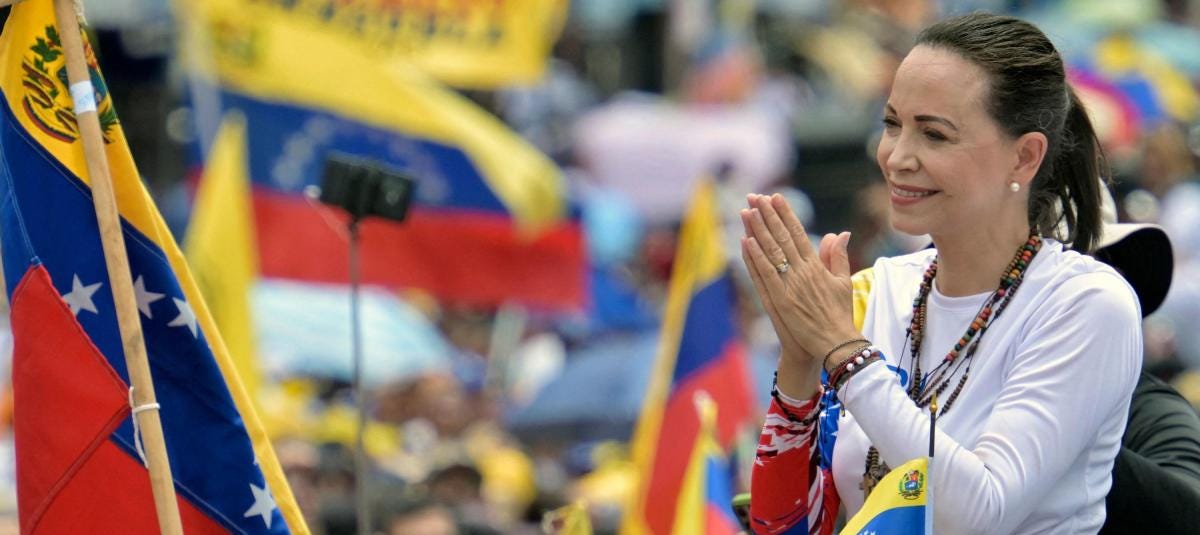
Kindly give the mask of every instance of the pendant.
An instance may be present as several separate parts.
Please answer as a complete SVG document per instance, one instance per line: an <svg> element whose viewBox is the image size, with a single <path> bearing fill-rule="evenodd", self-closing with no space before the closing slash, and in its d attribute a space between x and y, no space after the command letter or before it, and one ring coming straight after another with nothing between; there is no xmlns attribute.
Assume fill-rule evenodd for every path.
<svg viewBox="0 0 1200 535"><path fill-rule="evenodd" d="M868 498L873 490L879 482L891 470L885 462L880 463L872 463L868 469L864 472L862 481L859 486L863 491L864 502Z"/></svg>

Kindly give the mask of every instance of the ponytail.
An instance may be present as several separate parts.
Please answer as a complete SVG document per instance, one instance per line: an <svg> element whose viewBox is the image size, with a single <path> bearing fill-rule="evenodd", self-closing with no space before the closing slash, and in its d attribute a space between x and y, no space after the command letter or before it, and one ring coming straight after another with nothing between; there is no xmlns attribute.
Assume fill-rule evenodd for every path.
<svg viewBox="0 0 1200 535"><path fill-rule="evenodd" d="M1102 184L1107 185L1108 170L1104 154L1086 110L1073 89L1067 85L1068 110L1057 150L1049 173L1041 172L1034 182L1030 197L1029 215L1030 225L1043 235L1056 236L1077 251L1085 253L1091 252L1100 238L1101 224ZM1060 223L1065 223L1066 236L1059 235Z"/></svg>

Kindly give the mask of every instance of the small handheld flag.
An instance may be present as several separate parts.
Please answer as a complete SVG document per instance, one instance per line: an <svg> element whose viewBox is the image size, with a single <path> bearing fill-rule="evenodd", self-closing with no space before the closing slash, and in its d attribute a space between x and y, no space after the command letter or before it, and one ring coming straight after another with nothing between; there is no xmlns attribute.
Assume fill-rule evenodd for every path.
<svg viewBox="0 0 1200 535"><path fill-rule="evenodd" d="M925 528L925 517L928 513L927 507L928 489L928 458L917 458L906 463L889 472L878 484L860 510L850 520L840 533L844 535L860 535L868 533L880 535L891 534L908 534L919 533Z"/></svg>
<svg viewBox="0 0 1200 535"><path fill-rule="evenodd" d="M842 535L855 535L870 534L874 535L923 533L929 535L933 534L933 521L932 468L934 456L937 409L936 393L930 405L930 429L928 457L911 460L890 472L879 481L860 510L853 516L841 532Z"/></svg>

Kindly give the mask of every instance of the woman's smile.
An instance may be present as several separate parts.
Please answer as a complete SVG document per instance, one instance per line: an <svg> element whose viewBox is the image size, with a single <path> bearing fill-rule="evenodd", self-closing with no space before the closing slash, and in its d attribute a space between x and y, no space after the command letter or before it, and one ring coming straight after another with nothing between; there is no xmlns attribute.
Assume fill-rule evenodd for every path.
<svg viewBox="0 0 1200 535"><path fill-rule="evenodd" d="M911 186L906 186L890 183L891 201L893 206L907 206L912 205L940 193L940 191L936 190Z"/></svg>

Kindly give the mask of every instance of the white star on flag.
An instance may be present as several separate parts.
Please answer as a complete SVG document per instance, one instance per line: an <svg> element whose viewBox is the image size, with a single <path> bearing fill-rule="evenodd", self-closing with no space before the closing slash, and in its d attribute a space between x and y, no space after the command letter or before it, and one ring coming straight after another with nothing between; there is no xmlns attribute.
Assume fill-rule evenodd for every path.
<svg viewBox="0 0 1200 535"><path fill-rule="evenodd" d="M98 310L95 305L92 299L93 294L104 284L100 282L84 286L81 282L78 275L76 273L73 278L72 291L62 296L63 300L69 307L73 315L77 316L80 310L86 310L98 314Z"/></svg>
<svg viewBox="0 0 1200 535"><path fill-rule="evenodd" d="M254 504L243 514L244 518L248 518L254 516L261 516L265 523L267 529L270 529L273 516L273 512L277 506L272 496L268 485L263 488L258 487L251 482L250 488L254 498Z"/></svg>
<svg viewBox="0 0 1200 535"><path fill-rule="evenodd" d="M197 320L195 315L189 304L184 300L176 298L172 298L180 314L167 325L174 327L187 325L194 337L198 337L197 326Z"/></svg>
<svg viewBox="0 0 1200 535"><path fill-rule="evenodd" d="M139 275L134 284L135 297L139 311L144 314L147 319L152 319L150 304L164 298L166 294L146 291L143 276Z"/></svg>

